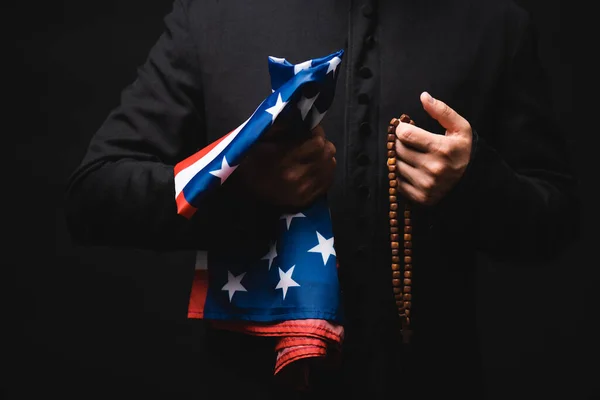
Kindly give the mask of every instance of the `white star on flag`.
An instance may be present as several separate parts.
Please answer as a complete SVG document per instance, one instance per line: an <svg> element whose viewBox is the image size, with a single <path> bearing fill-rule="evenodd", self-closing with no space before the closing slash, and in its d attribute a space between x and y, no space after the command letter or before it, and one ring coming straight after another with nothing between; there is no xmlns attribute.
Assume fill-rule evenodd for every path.
<svg viewBox="0 0 600 400"><path fill-rule="evenodd" d="M301 71L310 68L312 64L312 60L310 60L294 65L294 74L298 74Z"/></svg>
<svg viewBox="0 0 600 400"><path fill-rule="evenodd" d="M298 107L301 112L302 119L304 120L320 93L317 93L314 97L310 98L307 98L303 96L301 98L298 102Z"/></svg>
<svg viewBox="0 0 600 400"><path fill-rule="evenodd" d="M283 270L279 267L279 272L280 280L277 285L275 289L282 289L283 294L284 301L286 296L288 287L299 287L300 285L292 279L292 276L295 266L294 264L287 272L283 272Z"/></svg>
<svg viewBox="0 0 600 400"><path fill-rule="evenodd" d="M246 292L247 290L242 286L241 281L246 273L246 272L242 273L238 276L234 276L229 270L228 273L228 282L223 286L221 290L229 292L229 297L230 303L233 296L236 291L241 291Z"/></svg>
<svg viewBox="0 0 600 400"><path fill-rule="evenodd" d="M335 72L337 68L337 67L341 62L341 58L337 57L333 57L329 62L329 64L328 69L326 74L327 74L332 71L333 71L333 75L335 76Z"/></svg>
<svg viewBox="0 0 600 400"><path fill-rule="evenodd" d="M279 93L278 96L277 100L275 105L265 110L266 112L271 114L272 116L272 121L274 121L277 116L283 109L287 104L287 102L283 102L282 100L281 93Z"/></svg>
<svg viewBox="0 0 600 400"><path fill-rule="evenodd" d="M261 260L267 260L269 261L268 266L269 271L270 269L273 261L277 256L278 255L276 249L276 242L273 242L268 253L263 257L262 256Z"/></svg>
<svg viewBox="0 0 600 400"><path fill-rule="evenodd" d="M308 252L321 253L323 260L324 264L326 264L328 260L330 255L336 256L336 252L334 248L334 236L329 239L325 239L319 232L316 232L319 244L308 251Z"/></svg>
<svg viewBox="0 0 600 400"><path fill-rule="evenodd" d="M296 213L298 214L286 214L282 215L280 219L285 219L287 228L289 230L293 218L307 217L305 215L301 213Z"/></svg>
<svg viewBox="0 0 600 400"><path fill-rule="evenodd" d="M221 179L221 185L226 181L231 174L237 167L238 166L229 166L225 156L224 155L221 165L221 169L212 171L209 173Z"/></svg>

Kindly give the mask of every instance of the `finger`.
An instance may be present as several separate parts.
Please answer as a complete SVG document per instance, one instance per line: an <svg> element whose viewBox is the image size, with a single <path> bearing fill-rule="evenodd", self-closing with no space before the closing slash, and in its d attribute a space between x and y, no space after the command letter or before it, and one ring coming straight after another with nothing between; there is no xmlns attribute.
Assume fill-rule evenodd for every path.
<svg viewBox="0 0 600 400"><path fill-rule="evenodd" d="M415 168L422 164L422 158L426 156L426 154L422 152L417 151L405 145L401 142L398 139L395 143L395 150L398 158Z"/></svg>
<svg viewBox="0 0 600 400"><path fill-rule="evenodd" d="M305 163L309 163L317 161L321 159L325 156L327 156L327 152L330 151L331 143L322 136L314 136L309 139L305 140L301 145L290 150L290 155L295 162Z"/></svg>
<svg viewBox="0 0 600 400"><path fill-rule="evenodd" d="M325 137L325 133L323 128L320 124L313 128L311 132L311 133L316 136L318 136Z"/></svg>
<svg viewBox="0 0 600 400"><path fill-rule="evenodd" d="M467 121L454 110L442 101L434 98L427 92L423 92L420 97L420 99L426 112L433 118L439 122L441 126L447 130L447 134L450 134L458 132L463 132L466 125L468 125Z"/></svg>
<svg viewBox="0 0 600 400"><path fill-rule="evenodd" d="M419 178L419 170L416 168L406 163L401 160L397 160L396 165L396 172L399 177L403 180L409 183L413 186L418 187L420 179Z"/></svg>
<svg viewBox="0 0 600 400"><path fill-rule="evenodd" d="M434 134L412 124L400 122L395 131L397 139L405 145L422 152L435 152L440 146L441 135Z"/></svg>
<svg viewBox="0 0 600 400"><path fill-rule="evenodd" d="M399 178L398 181L397 188L401 195L410 201L419 203L419 200L421 197L419 189L418 189L408 182Z"/></svg>

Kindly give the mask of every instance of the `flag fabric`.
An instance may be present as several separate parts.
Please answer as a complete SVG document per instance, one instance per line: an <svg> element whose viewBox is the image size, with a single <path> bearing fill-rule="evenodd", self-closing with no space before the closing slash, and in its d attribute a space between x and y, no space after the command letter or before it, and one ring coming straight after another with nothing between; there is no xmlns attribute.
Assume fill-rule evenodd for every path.
<svg viewBox="0 0 600 400"><path fill-rule="evenodd" d="M299 213L281 215L276 236L265 255L258 257L227 251L198 252L187 317L209 320L213 326L252 335L277 337L275 374L294 360L310 357L323 357L338 350L344 336L336 256L331 218L327 201L324 196ZM333 100L339 67L343 56L343 49L328 56L294 64L283 58L268 57L272 93L260 104L249 118L234 130L176 165L174 169L177 210L180 215L191 219L208 192L219 188L235 170L251 146L286 112L295 111L310 130L322 121Z"/></svg>

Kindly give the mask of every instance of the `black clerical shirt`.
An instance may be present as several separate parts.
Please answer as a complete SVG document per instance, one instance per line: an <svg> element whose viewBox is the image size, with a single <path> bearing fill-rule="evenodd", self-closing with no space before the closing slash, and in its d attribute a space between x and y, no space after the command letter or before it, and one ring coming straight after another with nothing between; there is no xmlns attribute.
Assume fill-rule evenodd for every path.
<svg viewBox="0 0 600 400"><path fill-rule="evenodd" d="M208 199L190 223L176 214L173 165L243 123L270 92L267 56L283 57L295 63L345 49L334 103L322 122L326 135L337 147L337 171L329 196L347 320L343 363L339 372L321 374L318 393L335 393L353 398L387 398L385 393L398 393L397 398L428 398L435 391L462 398L477 391L480 384L474 311L474 261L477 250L507 261L550 258L574 232L566 215L575 207L574 180L569 169L564 138L553 118L549 92L537 55L535 37L527 14L510 2L474 0L434 1L315 0L263 1L176 0L172 12L165 18L165 30L138 71L137 79L123 91L121 101L94 135L84 159L71 178L67 195L67 216L73 236L78 242L159 249L210 249L233 238L248 249L267 235L269 221L277 217L271 208L232 188ZM423 90L448 104L469 121L475 132L471 160L463 179L436 207L414 206L413 344L408 349L401 344L391 281L388 218L388 183L386 163L386 129L390 119L406 112L422 128L443 135L443 129L424 112L418 97ZM222 364L212 369L214 387L231 380L227 393L246 387L247 393L268 396L271 359L261 363L259 354L213 353L204 360ZM263 221L264 232L255 229L254 219ZM510 315L497 315L510 327Z"/></svg>

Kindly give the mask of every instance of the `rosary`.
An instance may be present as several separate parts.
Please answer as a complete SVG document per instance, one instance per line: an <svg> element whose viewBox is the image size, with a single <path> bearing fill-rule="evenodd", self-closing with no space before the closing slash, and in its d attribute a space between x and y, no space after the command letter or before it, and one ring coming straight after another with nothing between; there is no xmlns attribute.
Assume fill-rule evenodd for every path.
<svg viewBox="0 0 600 400"><path fill-rule="evenodd" d="M399 210L397 188L398 184L396 170L397 161L395 149L396 136L395 131L400 122L415 124L408 115L402 114L400 118L394 118L390 121L387 132L387 161L389 184L389 214L390 236L392 259L391 263L393 291L401 323L401 333L404 344L408 344L412 333L410 326L411 307L412 261L412 225L410 204L405 201L403 213L403 235L401 240ZM402 252L400 244L402 240Z"/></svg>

